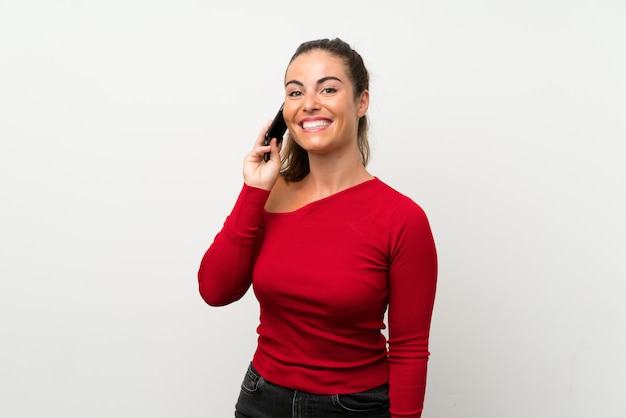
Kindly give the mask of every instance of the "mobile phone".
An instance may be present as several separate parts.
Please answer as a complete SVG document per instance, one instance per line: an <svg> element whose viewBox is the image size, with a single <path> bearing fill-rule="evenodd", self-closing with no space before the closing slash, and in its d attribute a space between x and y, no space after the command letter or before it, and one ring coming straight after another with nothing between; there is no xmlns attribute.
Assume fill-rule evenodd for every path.
<svg viewBox="0 0 626 418"><path fill-rule="evenodd" d="M264 145L269 145L272 138L277 138L277 145L279 145L282 141L286 131L287 131L287 126L283 116L283 103L278 111L265 135L264 140ZM264 154L264 161L267 162L270 157L270 152Z"/></svg>

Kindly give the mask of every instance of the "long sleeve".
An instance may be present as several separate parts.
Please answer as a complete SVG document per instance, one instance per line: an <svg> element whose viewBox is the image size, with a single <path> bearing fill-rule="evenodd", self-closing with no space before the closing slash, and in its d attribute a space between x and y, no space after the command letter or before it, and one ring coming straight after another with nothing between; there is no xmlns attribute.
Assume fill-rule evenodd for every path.
<svg viewBox="0 0 626 418"><path fill-rule="evenodd" d="M246 293L251 283L251 271L254 261L255 243L262 239L263 229L261 225L263 208L270 192L265 190L244 185L233 209L225 221L221 230L215 237L213 242L203 256L198 272L199 292L207 304L214 306L226 305L239 299Z"/></svg>
<svg viewBox="0 0 626 418"><path fill-rule="evenodd" d="M389 284L390 295L389 306L389 349L388 356L390 372L390 390L391 414L393 418L408 417L417 418L421 417L425 393L427 364L429 353L428 345L430 324L434 303L437 273L437 259L435 247L428 221L422 210L418 207L415 211L396 210L394 221L396 230L390 244L391 254Z"/></svg>

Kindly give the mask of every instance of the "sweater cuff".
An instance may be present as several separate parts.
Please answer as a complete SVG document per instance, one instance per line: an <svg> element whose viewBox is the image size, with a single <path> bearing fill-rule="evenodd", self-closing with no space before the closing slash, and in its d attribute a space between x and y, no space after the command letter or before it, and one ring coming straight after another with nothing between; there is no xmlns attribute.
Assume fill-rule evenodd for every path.
<svg viewBox="0 0 626 418"><path fill-rule="evenodd" d="M233 209L227 220L228 227L237 234L250 236L255 234L257 228L261 221L264 206L269 196L270 191L250 186L244 183L240 193Z"/></svg>

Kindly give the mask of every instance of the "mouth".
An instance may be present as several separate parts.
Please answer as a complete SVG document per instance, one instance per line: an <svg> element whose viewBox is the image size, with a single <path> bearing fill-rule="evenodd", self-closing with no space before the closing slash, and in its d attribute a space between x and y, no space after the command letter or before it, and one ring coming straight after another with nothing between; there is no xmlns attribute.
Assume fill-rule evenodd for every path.
<svg viewBox="0 0 626 418"><path fill-rule="evenodd" d="M313 130L322 129L330 125L332 121L326 120L315 120L313 121L303 121L301 125L304 130Z"/></svg>

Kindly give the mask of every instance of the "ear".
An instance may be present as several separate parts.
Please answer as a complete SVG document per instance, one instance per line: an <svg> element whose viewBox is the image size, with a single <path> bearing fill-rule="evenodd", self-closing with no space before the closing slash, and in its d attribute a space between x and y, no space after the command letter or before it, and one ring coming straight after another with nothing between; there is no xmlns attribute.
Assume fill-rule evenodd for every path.
<svg viewBox="0 0 626 418"><path fill-rule="evenodd" d="M358 118L359 118L363 117L366 113L368 109L369 105L369 92L368 90L364 90L361 94L357 100L357 114Z"/></svg>

